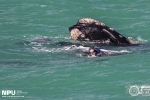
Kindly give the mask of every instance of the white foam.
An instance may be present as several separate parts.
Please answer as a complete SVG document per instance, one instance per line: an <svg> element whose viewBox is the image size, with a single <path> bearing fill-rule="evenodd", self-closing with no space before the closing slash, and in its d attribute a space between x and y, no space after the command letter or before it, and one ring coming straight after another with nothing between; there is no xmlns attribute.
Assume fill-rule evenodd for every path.
<svg viewBox="0 0 150 100"><path fill-rule="evenodd" d="M52 53L66 51L72 51L77 49L76 46L72 45L73 46L66 46L59 48L54 48L40 47L32 47L32 51L37 52L51 52Z"/></svg>
<svg viewBox="0 0 150 100"><path fill-rule="evenodd" d="M114 50L108 50L102 49L100 50L107 53L105 54L111 55L122 54L127 53L131 53L131 51L125 50L116 51Z"/></svg>
<svg viewBox="0 0 150 100"><path fill-rule="evenodd" d="M41 7L46 7L48 5L41 5Z"/></svg>
<svg viewBox="0 0 150 100"><path fill-rule="evenodd" d="M137 41L135 42L140 43L145 43L149 41L142 38L139 36L137 37Z"/></svg>

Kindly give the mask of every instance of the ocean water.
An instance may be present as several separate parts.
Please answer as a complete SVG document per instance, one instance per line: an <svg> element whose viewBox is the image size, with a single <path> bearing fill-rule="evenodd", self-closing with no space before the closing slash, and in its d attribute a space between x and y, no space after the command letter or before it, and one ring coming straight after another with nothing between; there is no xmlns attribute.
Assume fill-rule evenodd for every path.
<svg viewBox="0 0 150 100"><path fill-rule="evenodd" d="M150 88L147 87L147 92L141 89L141 86L150 86L150 37L150 22L149 18L150 14L150 0L76 0L6 0L0 0L0 77L0 100L150 100ZM123 55L110 56L91 58L83 55L83 54L79 49L83 47L72 44L66 46L66 42L81 43L81 42L71 40L68 28L77 22L79 19L84 17L96 19L115 29L124 36L131 38L141 45L135 46L108 46L102 45L102 47L111 50L115 50L119 51L124 50L131 52ZM52 43L47 43L25 42L23 41L32 41L39 38L48 38L52 40ZM3 95L4 91L8 91L10 90L15 91L15 94ZM131 93L136 94L137 91L132 88L131 87L138 86L139 90L138 95L134 97ZM62 42L62 44L54 44L57 42ZM134 90L129 93L130 89ZM94 45L92 42L90 45ZM2 97L7 96L9 97Z"/></svg>

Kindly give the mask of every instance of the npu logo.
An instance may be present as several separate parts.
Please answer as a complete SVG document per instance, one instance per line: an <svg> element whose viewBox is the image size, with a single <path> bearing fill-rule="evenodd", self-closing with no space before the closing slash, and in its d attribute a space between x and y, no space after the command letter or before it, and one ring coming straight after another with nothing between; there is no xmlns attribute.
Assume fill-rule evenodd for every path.
<svg viewBox="0 0 150 100"><path fill-rule="evenodd" d="M16 93L16 91L14 90L2 90L2 95L4 96L11 95L15 95Z"/></svg>

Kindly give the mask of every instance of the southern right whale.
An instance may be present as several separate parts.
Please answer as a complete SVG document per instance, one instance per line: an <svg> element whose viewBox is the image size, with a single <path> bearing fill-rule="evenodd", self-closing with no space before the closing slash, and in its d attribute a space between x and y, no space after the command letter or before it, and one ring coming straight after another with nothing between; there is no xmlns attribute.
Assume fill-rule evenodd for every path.
<svg viewBox="0 0 150 100"><path fill-rule="evenodd" d="M108 44L123 45L134 45L137 43L132 40L122 35L112 28L109 27L103 23L91 18L83 18L81 19L74 25L70 27L69 28L70 33L71 37L73 40L84 41L98 41L104 44Z"/></svg>

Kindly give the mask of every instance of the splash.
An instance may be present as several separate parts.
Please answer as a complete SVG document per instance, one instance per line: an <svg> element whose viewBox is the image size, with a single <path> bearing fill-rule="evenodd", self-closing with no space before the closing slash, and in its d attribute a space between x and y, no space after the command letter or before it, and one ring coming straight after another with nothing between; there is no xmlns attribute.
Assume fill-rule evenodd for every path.
<svg viewBox="0 0 150 100"><path fill-rule="evenodd" d="M140 43L145 43L149 41L142 38L139 36L137 37L137 41L135 42Z"/></svg>
<svg viewBox="0 0 150 100"><path fill-rule="evenodd" d="M78 48L74 45L70 45L72 46L66 46L58 48L54 48L40 47L32 47L32 51L35 52L46 52L55 53L68 51L72 51L77 49Z"/></svg>
<svg viewBox="0 0 150 100"><path fill-rule="evenodd" d="M42 8L46 7L48 5L41 5Z"/></svg>

